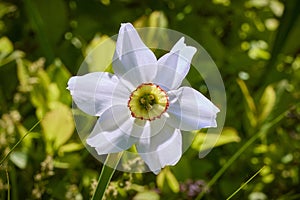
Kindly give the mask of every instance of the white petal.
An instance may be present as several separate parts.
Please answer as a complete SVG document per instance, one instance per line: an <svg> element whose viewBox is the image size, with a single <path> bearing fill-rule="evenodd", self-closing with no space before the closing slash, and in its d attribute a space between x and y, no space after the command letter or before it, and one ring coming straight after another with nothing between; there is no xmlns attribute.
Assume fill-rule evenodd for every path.
<svg viewBox="0 0 300 200"><path fill-rule="evenodd" d="M157 66L158 65L154 64L152 65L147 65L136 67L134 67L121 77L120 76L120 81L125 85L130 88L134 88L132 89L134 90L140 85L143 83L152 83L155 76L156 76Z"/></svg>
<svg viewBox="0 0 300 200"><path fill-rule="evenodd" d="M189 87L182 87L177 90L167 92L170 100L170 105L167 111L169 115L169 120L168 118L167 123L176 128L187 131L193 130L197 130L202 128L215 127L217 126L216 119L216 114L220 111L212 102L199 92Z"/></svg>
<svg viewBox="0 0 300 200"><path fill-rule="evenodd" d="M101 115L104 111L112 105L112 98L115 102L127 104L129 94L125 89L120 92L114 92L116 86L121 84L119 80L116 76L106 72L95 72L91 73L81 76L76 76L69 79L67 88L70 92L74 101L79 108L86 113L90 115L97 116Z"/></svg>
<svg viewBox="0 0 300 200"><path fill-rule="evenodd" d="M149 168L152 171L156 174L158 174L162 168L168 165L175 165L179 160L182 154L182 138L180 130L169 126L166 124L162 130L156 135L152 137L141 138L136 146L138 152Z"/></svg>
<svg viewBox="0 0 300 200"><path fill-rule="evenodd" d="M161 57L158 61L158 72L157 70L156 76L153 82L157 83L158 84L167 90L171 90L176 89L180 86L183 80L187 74L190 68L190 64L193 57L197 50L197 49L191 46L187 46L184 42L184 38L182 37L174 46L171 50L170 53L168 53ZM170 78L165 78L167 77L172 77Z"/></svg>
<svg viewBox="0 0 300 200"><path fill-rule="evenodd" d="M136 119L135 121L135 125L137 126L139 126L144 129L139 133L138 137L142 139L152 137L160 133L165 126L167 119L165 116L161 116L161 117L151 121L146 120L142 120Z"/></svg>
<svg viewBox="0 0 300 200"><path fill-rule="evenodd" d="M126 24L121 24L121 27L119 31L118 38L116 44L116 48L113 61L113 67L115 74L121 77L133 68L144 66L148 66L150 67L156 64L157 60L154 54L143 42L135 29L132 24L128 23L124 23ZM146 72L143 76L147 76Z"/></svg>
<svg viewBox="0 0 300 200"><path fill-rule="evenodd" d="M141 135L141 130L138 126L135 130L134 125L134 120L130 115L128 108L118 105L119 106L114 106L105 111L101 116L97 122L90 136L86 140L88 145L95 148L99 155L119 152L131 148L132 144L136 142L140 132ZM131 135L134 134L134 136Z"/></svg>

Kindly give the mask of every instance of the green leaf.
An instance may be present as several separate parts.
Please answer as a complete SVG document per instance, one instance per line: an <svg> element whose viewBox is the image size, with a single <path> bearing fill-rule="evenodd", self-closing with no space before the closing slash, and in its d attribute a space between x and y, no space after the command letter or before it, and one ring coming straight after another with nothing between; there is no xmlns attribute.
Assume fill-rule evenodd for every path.
<svg viewBox="0 0 300 200"><path fill-rule="evenodd" d="M112 69L111 65L115 49L115 42L105 35L101 36L95 36L93 40L89 44L86 49L86 57L85 61L88 66L89 72L106 71L108 71Z"/></svg>
<svg viewBox="0 0 300 200"><path fill-rule="evenodd" d="M7 64L13 61L19 59L17 58L22 58L25 54L21 51L17 51L19 50L14 51L13 43L6 37L1 37L0 40L0 66L6 65Z"/></svg>
<svg viewBox="0 0 300 200"><path fill-rule="evenodd" d="M165 170L163 169L157 176L156 181L157 185L160 190L163 190L165 183L166 174L165 176Z"/></svg>
<svg viewBox="0 0 300 200"><path fill-rule="evenodd" d="M47 147L48 151L52 152L53 150L57 150L60 146L64 144L69 140L73 133L74 129L74 122L72 117L72 113L69 107L61 103L56 105L56 108L47 113L46 114L44 118L42 119L41 123L48 148Z"/></svg>
<svg viewBox="0 0 300 200"><path fill-rule="evenodd" d="M13 50L13 45L11 41L6 37L1 37L0 40L0 59L6 56L12 52Z"/></svg>
<svg viewBox="0 0 300 200"><path fill-rule="evenodd" d="M12 12L16 11L17 7L16 6L12 4L7 2L1 1L0 4L0 18L1 18L7 14L11 13Z"/></svg>
<svg viewBox="0 0 300 200"><path fill-rule="evenodd" d="M153 11L149 17L149 27L159 27L166 28L168 25L168 20L164 13L165 12L159 11L154 11L154 13Z"/></svg>
<svg viewBox="0 0 300 200"><path fill-rule="evenodd" d="M50 78L51 82L57 83L56 84L60 92L59 98L61 102L67 105L71 104L71 95L70 95L68 90L66 90L67 83L71 75L62 62L58 59L57 59L47 68L47 72Z"/></svg>
<svg viewBox="0 0 300 200"><path fill-rule="evenodd" d="M45 96L45 89L40 85L36 85L38 86L33 87L32 91L30 93L30 99L32 103L36 108L36 114L38 118L38 119L42 119L46 113L48 109L48 105L47 100Z"/></svg>
<svg viewBox="0 0 300 200"><path fill-rule="evenodd" d="M28 83L29 75L23 60L22 59L18 59L17 62L17 74L19 82L21 87L20 86L20 90L24 91L28 90L28 85L29 85Z"/></svg>
<svg viewBox="0 0 300 200"><path fill-rule="evenodd" d="M69 144L62 145L59 149L58 153L59 155L63 155L64 153L77 151L83 149L84 146L80 143L67 143Z"/></svg>
<svg viewBox="0 0 300 200"><path fill-rule="evenodd" d="M246 109L247 107L246 113L249 121L252 127L256 127L257 123L256 114L257 113L255 104L253 99L250 94L248 89L244 81L240 79L237 79L237 82L240 87L241 90L244 96L246 104Z"/></svg>
<svg viewBox="0 0 300 200"><path fill-rule="evenodd" d="M225 127L222 132L221 135L217 134L211 134L201 133L201 132L197 134L191 146L193 149L203 151L219 146L227 144L233 142L238 142L240 141L240 137L238 135L238 131L237 133L236 129L229 127Z"/></svg>
<svg viewBox="0 0 300 200"><path fill-rule="evenodd" d="M51 83L48 85L47 98L48 103L59 101L60 93L60 92L56 83ZM51 107L50 105L49 107Z"/></svg>
<svg viewBox="0 0 300 200"><path fill-rule="evenodd" d="M22 169L25 169L27 165L28 157L26 153L18 151L13 151L15 152L12 152L10 156L10 160L18 167Z"/></svg>
<svg viewBox="0 0 300 200"><path fill-rule="evenodd" d="M271 86L267 86L260 100L260 105L259 103L260 110L259 121L262 123L269 115L272 111L275 105L276 99L276 94L273 87Z"/></svg>
<svg viewBox="0 0 300 200"><path fill-rule="evenodd" d="M159 200L160 198L160 197L156 192L152 191L145 191L147 192L138 193L138 194L134 196L133 200Z"/></svg>
<svg viewBox="0 0 300 200"><path fill-rule="evenodd" d="M174 193L178 193L180 189L180 187L179 183L174 175L170 170L169 168L165 168L167 169L166 172L166 179L168 184L170 188Z"/></svg>

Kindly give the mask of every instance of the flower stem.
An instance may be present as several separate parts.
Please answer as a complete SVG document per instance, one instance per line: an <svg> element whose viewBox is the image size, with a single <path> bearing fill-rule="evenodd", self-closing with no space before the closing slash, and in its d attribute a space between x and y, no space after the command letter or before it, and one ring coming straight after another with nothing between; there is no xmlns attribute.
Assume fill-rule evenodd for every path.
<svg viewBox="0 0 300 200"><path fill-rule="evenodd" d="M264 169L265 165L261 168L261 169L256 172L253 176L244 183L233 193L225 200L229 200L234 196L242 189L253 179Z"/></svg>
<svg viewBox="0 0 300 200"><path fill-rule="evenodd" d="M21 138L20 139L10 150L1 160L0 163L1 166L2 164L14 150L25 138L28 134L29 136L29 132L30 134L34 128L42 121L40 119L37 123L32 126L32 129L31 127L29 131L28 129L28 133L27 131L26 134Z"/></svg>
<svg viewBox="0 0 300 200"><path fill-rule="evenodd" d="M99 200L103 199L105 192L106 189L109 184L111 179L118 164L122 156L122 152L114 154L109 154L106 159L104 165L103 165L101 173L99 177L96 189L93 195L91 200Z"/></svg>

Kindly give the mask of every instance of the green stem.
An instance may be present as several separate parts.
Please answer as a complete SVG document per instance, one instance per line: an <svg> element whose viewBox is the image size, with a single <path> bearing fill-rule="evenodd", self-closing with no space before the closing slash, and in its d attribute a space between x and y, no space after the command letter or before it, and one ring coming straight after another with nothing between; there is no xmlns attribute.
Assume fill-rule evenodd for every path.
<svg viewBox="0 0 300 200"><path fill-rule="evenodd" d="M7 158L14 150L24 139L40 122L42 120L40 120L35 124L34 124L30 130L15 144L8 153L8 154L4 156L4 158L0 161L0 165L2 165L2 164Z"/></svg>
<svg viewBox="0 0 300 200"><path fill-rule="evenodd" d="M7 200L10 200L10 187L11 189L10 185L9 176L7 169L6 170L6 175L8 188L7 191L8 189L7 194Z"/></svg>
<svg viewBox="0 0 300 200"><path fill-rule="evenodd" d="M208 183L206 188L210 188L224 173L247 148L257 139L262 135L266 134L270 128L280 121L285 115L287 113L285 112L281 114L276 118L272 121L262 126L258 132L254 135L237 151L223 166L214 176ZM204 196L205 192L206 191L202 191L197 197L195 200L199 200Z"/></svg>
<svg viewBox="0 0 300 200"><path fill-rule="evenodd" d="M225 200L229 200L234 196L242 189L253 179L262 171L265 166L264 166L259 170L249 179L244 183L233 193Z"/></svg>
<svg viewBox="0 0 300 200"><path fill-rule="evenodd" d="M115 154L110 154L108 155L104 164L102 168L101 174L100 174L95 192L94 193L91 200L99 200L103 199L107 186L108 186L116 168L122 156L122 153L117 153Z"/></svg>

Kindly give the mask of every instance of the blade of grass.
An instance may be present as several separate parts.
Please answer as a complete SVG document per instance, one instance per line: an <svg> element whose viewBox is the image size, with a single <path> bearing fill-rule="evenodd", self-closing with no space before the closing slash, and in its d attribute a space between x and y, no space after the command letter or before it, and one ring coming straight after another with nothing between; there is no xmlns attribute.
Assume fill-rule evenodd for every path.
<svg viewBox="0 0 300 200"><path fill-rule="evenodd" d="M24 3L24 7L30 23L30 24L35 32L36 31L41 50L42 50L47 60L47 62L52 62L55 56L51 45L48 37L47 36L43 20L35 3L31 0L25 0Z"/></svg>
<svg viewBox="0 0 300 200"><path fill-rule="evenodd" d="M286 111L270 122L263 125L258 132L254 135L237 151L223 166L213 177L208 183L206 188L210 188L224 173L237 159L253 142L261 136L267 133L271 127L272 127L276 124L286 115L287 111ZM204 190L197 196L195 200L200 200L204 195L206 191Z"/></svg>
<svg viewBox="0 0 300 200"><path fill-rule="evenodd" d="M7 194L7 200L10 200L10 186L9 175L7 169L6 170L7 184L8 185L7 188L8 186L7 191L8 189Z"/></svg>
<svg viewBox="0 0 300 200"><path fill-rule="evenodd" d="M264 69L258 82L258 86L260 86L264 91L264 88L272 82L277 80L274 80L274 76L278 81L282 76L282 72L277 71L276 67L275 66L278 56L281 52L285 45L289 35L292 29L296 24L298 18L300 14L299 10L300 2L299 0L288 0L290 1L285 1L285 7L284 12L280 20L280 26L279 24L278 30L276 34L271 52L271 57ZM266 74L268 74L267 78Z"/></svg>
<svg viewBox="0 0 300 200"><path fill-rule="evenodd" d="M10 150L7 154L8 155L6 155L1 159L0 164L1 166L2 164L14 150L24 139L28 134L32 132L32 130L42 121L40 120L35 124L34 124L26 134L21 138L20 139Z"/></svg>
<svg viewBox="0 0 300 200"><path fill-rule="evenodd" d="M225 200L228 200L232 198L234 196L242 189L253 179L262 171L265 166L264 166L259 170L250 178L244 183L234 192Z"/></svg>
<svg viewBox="0 0 300 200"><path fill-rule="evenodd" d="M122 152L120 153L114 154L110 154L108 155L104 164L102 168L101 174L100 174L95 192L94 193L91 200L99 200L103 199L107 186L108 186L116 168L121 158L123 153ZM108 167L109 166L111 167Z"/></svg>

